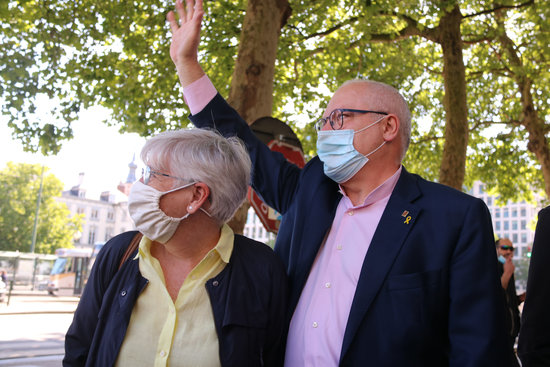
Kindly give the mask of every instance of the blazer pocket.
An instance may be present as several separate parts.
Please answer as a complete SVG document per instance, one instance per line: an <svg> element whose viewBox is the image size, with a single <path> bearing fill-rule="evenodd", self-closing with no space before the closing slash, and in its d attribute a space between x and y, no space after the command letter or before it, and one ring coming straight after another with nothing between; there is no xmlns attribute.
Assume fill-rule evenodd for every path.
<svg viewBox="0 0 550 367"><path fill-rule="evenodd" d="M418 273L415 273L391 276L388 280L388 291L410 290L418 288L422 289L431 287L438 284L440 282L441 274L441 270L435 270Z"/></svg>
<svg viewBox="0 0 550 367"><path fill-rule="evenodd" d="M408 329L413 333L416 328L424 324L434 317L434 306L438 303L439 291L441 283L441 270L435 270L419 273L396 275L388 278L387 287L389 299L393 316L392 317L397 326L401 327L404 331Z"/></svg>

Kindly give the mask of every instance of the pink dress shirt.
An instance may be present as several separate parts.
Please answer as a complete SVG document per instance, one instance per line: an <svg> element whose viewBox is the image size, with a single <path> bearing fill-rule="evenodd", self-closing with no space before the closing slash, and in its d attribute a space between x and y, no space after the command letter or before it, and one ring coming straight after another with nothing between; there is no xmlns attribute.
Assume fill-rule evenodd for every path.
<svg viewBox="0 0 550 367"><path fill-rule="evenodd" d="M362 205L354 206L342 190L343 197L338 205L334 220L325 242L320 248L292 318L286 347L285 366L289 367L306 366L338 366L345 329L363 262L381 217L401 172L400 167L390 178L369 194ZM206 75L184 88L184 98L193 115L199 112L215 97L217 91Z"/></svg>
<svg viewBox="0 0 550 367"><path fill-rule="evenodd" d="M331 229L315 260L291 321L286 348L285 366L338 366L342 344L349 314L364 260L377 226L401 172L401 167L381 185L369 194L362 205L354 206L342 190L343 196L338 205Z"/></svg>

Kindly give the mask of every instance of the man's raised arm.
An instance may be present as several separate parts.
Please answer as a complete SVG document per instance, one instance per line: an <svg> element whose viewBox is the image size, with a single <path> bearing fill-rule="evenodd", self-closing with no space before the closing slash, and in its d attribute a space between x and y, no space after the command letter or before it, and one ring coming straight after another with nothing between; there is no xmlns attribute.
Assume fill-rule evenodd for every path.
<svg viewBox="0 0 550 367"><path fill-rule="evenodd" d="M198 61L198 47L200 40L200 36L201 24L204 13L202 0L186 0L186 6L183 5L183 0L176 0L175 7L179 17L179 24L175 13L171 10L167 15L167 20L169 23L172 34L172 39L170 49L170 56L176 67L181 86L185 88L205 75L203 70Z"/></svg>

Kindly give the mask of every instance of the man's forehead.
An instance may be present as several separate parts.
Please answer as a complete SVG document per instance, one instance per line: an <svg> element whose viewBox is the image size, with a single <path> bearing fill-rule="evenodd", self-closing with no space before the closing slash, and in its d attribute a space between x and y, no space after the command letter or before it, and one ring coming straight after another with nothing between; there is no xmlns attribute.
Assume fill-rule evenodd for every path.
<svg viewBox="0 0 550 367"><path fill-rule="evenodd" d="M339 108L353 108L372 109L369 105L369 93L367 88L365 88L364 84L357 84L353 83L353 84L346 85L337 90L327 105L325 110L330 113L333 110Z"/></svg>

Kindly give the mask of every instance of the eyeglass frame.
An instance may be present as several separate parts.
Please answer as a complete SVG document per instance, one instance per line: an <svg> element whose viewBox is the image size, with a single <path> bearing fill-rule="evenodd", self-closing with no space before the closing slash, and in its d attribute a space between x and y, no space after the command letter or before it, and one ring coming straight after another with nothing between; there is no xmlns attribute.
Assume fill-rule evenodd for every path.
<svg viewBox="0 0 550 367"><path fill-rule="evenodd" d="M152 170L150 166L146 166L146 168L142 170L142 174L143 182L146 186L150 182L151 176L152 175L158 175L162 176L176 179L184 181L187 181L187 179L182 178L174 176L160 172Z"/></svg>
<svg viewBox="0 0 550 367"><path fill-rule="evenodd" d="M342 129L344 122L344 112L365 113L373 113L385 115L389 115L389 113L385 112L369 110L351 109L343 108L335 109L326 117L318 119L315 123L315 127L316 131L320 131L328 121L333 131L334 130L338 130ZM337 119L335 113L340 112L341 116L339 127L333 120Z"/></svg>
<svg viewBox="0 0 550 367"><path fill-rule="evenodd" d="M500 245L500 249L503 250L511 250L513 252L515 250L514 246L502 245Z"/></svg>

